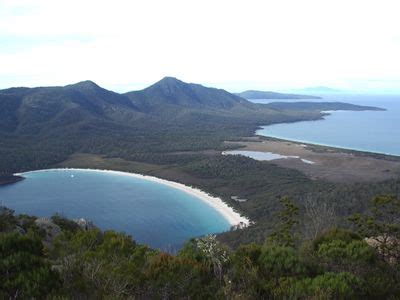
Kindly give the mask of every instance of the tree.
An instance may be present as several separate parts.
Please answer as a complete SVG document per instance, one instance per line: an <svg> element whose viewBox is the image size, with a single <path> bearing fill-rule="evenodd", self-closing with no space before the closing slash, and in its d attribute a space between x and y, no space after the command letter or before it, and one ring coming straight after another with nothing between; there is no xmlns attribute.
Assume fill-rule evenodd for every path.
<svg viewBox="0 0 400 300"><path fill-rule="evenodd" d="M0 207L0 232L5 232L13 230L17 224L17 220L15 216L14 215L14 211L5 207L1 206Z"/></svg>
<svg viewBox="0 0 400 300"><path fill-rule="evenodd" d="M326 201L317 201L311 197L307 197L304 202L305 208L305 213L304 217L305 221L305 237L309 239L315 239L318 235L327 230L336 226L337 218L334 207Z"/></svg>
<svg viewBox="0 0 400 300"><path fill-rule="evenodd" d="M229 274L229 279L228 283L230 298L234 298L234 295L241 299L247 297L250 299L260 298L261 292L261 283L262 285L261 277L259 273L260 266L259 265L259 259L262 252L262 245L252 244L240 246L233 254L231 258L231 266Z"/></svg>
<svg viewBox="0 0 400 300"><path fill-rule="evenodd" d="M299 209L288 197L284 197L279 201L284 208L277 214L278 220L277 226L274 231L268 236L267 242L273 243L281 246L294 247L298 238L296 234L296 230L295 226L299 224L298 215L299 217Z"/></svg>
<svg viewBox="0 0 400 300"><path fill-rule="evenodd" d="M218 283L209 271L208 267L198 262L189 258L177 257L164 253L159 253L151 258L145 270L146 280L146 291L145 298L158 299L189 299L193 298L202 299L209 299L214 298L218 290Z"/></svg>
<svg viewBox="0 0 400 300"><path fill-rule="evenodd" d="M383 260L396 264L400 262L400 199L393 195L376 196L372 201L372 206L366 214L355 214L348 219L354 224L360 235L366 238L369 244L378 250L378 252Z"/></svg>
<svg viewBox="0 0 400 300"><path fill-rule="evenodd" d="M48 295L57 290L59 286L59 278L57 273L52 270L50 265L43 256L43 248L41 240L37 236L29 235L21 235L17 233L1 233L0 238L0 299L17 299L44 298Z"/></svg>
<svg viewBox="0 0 400 300"><path fill-rule="evenodd" d="M224 275L225 267L229 264L230 257L228 249L222 245L218 242L215 235L206 235L204 237L192 240L184 246L182 250L180 251L179 256L189 258L195 259L202 264L213 271L214 275L215 275L221 283Z"/></svg>
<svg viewBox="0 0 400 300"><path fill-rule="evenodd" d="M65 294L72 298L85 298L90 296L97 298L122 298L131 295L141 295L144 277L143 272L143 268L147 261L147 256L153 252L145 246L138 246L130 236L112 231L100 232L98 229L85 231L81 230L74 233L63 234L57 237L52 255L57 263L62 280Z"/></svg>
<svg viewBox="0 0 400 300"><path fill-rule="evenodd" d="M291 298L320 299L362 299L366 296L363 290L363 284L361 280L352 274L344 272L336 273L327 272L321 275L319 275L313 278L308 278L296 282L293 286L289 287L287 293L290 299Z"/></svg>

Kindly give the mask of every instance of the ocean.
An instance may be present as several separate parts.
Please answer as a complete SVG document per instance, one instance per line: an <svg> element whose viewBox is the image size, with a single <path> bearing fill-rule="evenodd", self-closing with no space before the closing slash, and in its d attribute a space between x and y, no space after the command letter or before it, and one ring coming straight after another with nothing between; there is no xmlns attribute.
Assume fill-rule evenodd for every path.
<svg viewBox="0 0 400 300"><path fill-rule="evenodd" d="M206 234L226 231L230 229L230 224L218 211L199 199L182 191L163 184L125 175L97 171L73 170L53 170L24 173L25 180L13 184L0 187L0 205L8 207L19 213L25 213L42 217L49 217L55 213L71 218L84 218L92 221L95 225L104 230L110 229L124 232L131 235L137 241L163 250L172 252L177 249L188 239Z"/></svg>
<svg viewBox="0 0 400 300"><path fill-rule="evenodd" d="M362 105L375 106L387 109L384 111L336 111L332 112L322 120L291 123L274 124L269 126L265 126L255 133L259 135L289 140L356 150L394 155L400 156L400 95L346 95L339 94L323 96L323 99L315 100L300 100L303 101L336 101ZM283 100L267 100L259 99L252 102L261 103L266 103Z"/></svg>

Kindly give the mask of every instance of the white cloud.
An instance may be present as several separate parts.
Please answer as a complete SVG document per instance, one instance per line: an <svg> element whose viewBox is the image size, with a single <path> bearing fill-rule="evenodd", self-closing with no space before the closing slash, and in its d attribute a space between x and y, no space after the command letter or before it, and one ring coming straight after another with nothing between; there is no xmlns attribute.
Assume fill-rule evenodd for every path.
<svg viewBox="0 0 400 300"><path fill-rule="evenodd" d="M0 0L0 87L27 85L48 85L65 84L85 79L91 79L109 88L127 89L146 85L166 75L176 76L188 81L222 85L231 89L252 88L251 83L259 87L272 88L296 87L318 84L342 86L363 85L368 88L368 78L392 81L400 78L400 20L397 15L399 5L394 1L339 1L308 0L304 1L252 1L218 0L190 1L186 0L100 1Z"/></svg>

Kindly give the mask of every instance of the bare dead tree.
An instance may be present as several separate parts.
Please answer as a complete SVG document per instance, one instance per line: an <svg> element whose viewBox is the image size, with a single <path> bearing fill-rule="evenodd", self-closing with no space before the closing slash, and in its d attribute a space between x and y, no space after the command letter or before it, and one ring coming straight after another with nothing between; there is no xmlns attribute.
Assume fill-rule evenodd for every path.
<svg viewBox="0 0 400 300"><path fill-rule="evenodd" d="M307 239L314 239L321 233L337 225L338 219L335 211L334 204L330 203L325 200L320 200L309 196L305 198L304 204L305 206L304 230L304 234Z"/></svg>

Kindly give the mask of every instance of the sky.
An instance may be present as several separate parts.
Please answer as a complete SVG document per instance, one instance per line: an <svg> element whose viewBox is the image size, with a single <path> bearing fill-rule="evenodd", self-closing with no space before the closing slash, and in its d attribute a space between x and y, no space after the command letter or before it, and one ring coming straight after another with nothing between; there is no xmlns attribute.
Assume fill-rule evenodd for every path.
<svg viewBox="0 0 400 300"><path fill-rule="evenodd" d="M244 1L228 0L161 0L131 1L115 0L110 1L72 0L0 0L0 88L15 86L41 86L64 85L89 79L106 88L121 92L144 88L166 76L173 76L187 82L194 82L226 89L235 92L247 89L286 90L312 86L327 86L344 90L386 92L400 91L400 1L378 0L292 0L248 0Z"/></svg>

